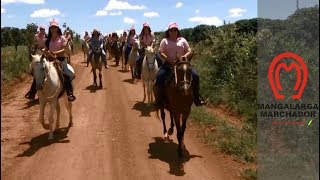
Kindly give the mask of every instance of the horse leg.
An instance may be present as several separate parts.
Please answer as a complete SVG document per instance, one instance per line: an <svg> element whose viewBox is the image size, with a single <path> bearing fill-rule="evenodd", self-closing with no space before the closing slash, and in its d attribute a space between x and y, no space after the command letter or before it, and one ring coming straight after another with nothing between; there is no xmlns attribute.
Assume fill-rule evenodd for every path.
<svg viewBox="0 0 320 180"><path fill-rule="evenodd" d="M73 122L72 107L72 103L67 100L67 98L65 98L65 103L67 110L67 111L69 115L69 122L68 126L69 128L73 126Z"/></svg>
<svg viewBox="0 0 320 180"><path fill-rule="evenodd" d="M182 151L182 143L181 145L182 139L182 133L180 125L180 115L179 113L175 113L174 115L174 119L176 126L177 131L178 147L178 156L181 158L183 156Z"/></svg>
<svg viewBox="0 0 320 180"><path fill-rule="evenodd" d="M99 71L99 82L100 80L99 84L100 82L100 86L102 89L102 79L101 68Z"/></svg>
<svg viewBox="0 0 320 180"><path fill-rule="evenodd" d="M169 136L168 136L166 127L165 116L165 112L163 108L160 109L162 124L163 122L163 129L164 139L165 141L169 140Z"/></svg>
<svg viewBox="0 0 320 180"><path fill-rule="evenodd" d="M143 89L144 98L143 96L143 102L145 102L146 98L146 92L145 87L145 83L146 82L142 81Z"/></svg>
<svg viewBox="0 0 320 180"><path fill-rule="evenodd" d="M56 103L58 103L54 101L50 103L50 109L49 118L49 122L50 130L48 139L51 140L53 139L53 132L55 128L54 126L55 122L54 124L54 119L53 114L54 116L54 110L56 109L57 105Z"/></svg>
<svg viewBox="0 0 320 180"><path fill-rule="evenodd" d="M60 105L58 100L57 99L56 110L57 114L56 127L55 129L57 130L60 126Z"/></svg>
<svg viewBox="0 0 320 180"><path fill-rule="evenodd" d="M96 70L94 68L93 72L94 82L94 84L92 85L97 86L96 78L97 80Z"/></svg>
<svg viewBox="0 0 320 180"><path fill-rule="evenodd" d="M147 85L148 99L148 103L152 103L153 102L153 98L152 93L153 95L152 91L152 87L150 79L148 82L147 80Z"/></svg>
<svg viewBox="0 0 320 180"><path fill-rule="evenodd" d="M185 113L187 114L183 114L182 117L181 133L181 143L182 149L186 150L184 149L186 149L184 142L184 135L186 127L187 119L189 115L189 113Z"/></svg>
<svg viewBox="0 0 320 180"><path fill-rule="evenodd" d="M170 115L171 125L168 132L169 135L172 135L174 130L174 117L172 112L170 112Z"/></svg>
<svg viewBox="0 0 320 180"><path fill-rule="evenodd" d="M41 124L44 129L49 130L49 128L48 124L45 124L44 119L44 113L46 102L40 100L39 105L40 109L39 114L39 120Z"/></svg>

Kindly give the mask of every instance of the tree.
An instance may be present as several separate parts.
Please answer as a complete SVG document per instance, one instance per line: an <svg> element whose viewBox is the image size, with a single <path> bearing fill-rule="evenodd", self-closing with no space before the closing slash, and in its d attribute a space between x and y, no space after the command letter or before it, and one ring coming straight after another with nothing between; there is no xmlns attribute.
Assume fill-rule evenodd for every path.
<svg viewBox="0 0 320 180"><path fill-rule="evenodd" d="M11 32L11 28L9 27L3 27L5 28L1 28L1 45L2 47L9 46L13 44L13 41Z"/></svg>
<svg viewBox="0 0 320 180"><path fill-rule="evenodd" d="M16 52L17 50L18 45L21 45L22 44L22 40L23 40L22 34L19 28L14 28L14 26L11 30L12 37L13 41L13 44L15 47Z"/></svg>
<svg viewBox="0 0 320 180"><path fill-rule="evenodd" d="M34 44L34 37L37 32L38 26L36 24L32 23L31 24L27 24L26 31L26 39L28 48L30 51L31 46L32 48Z"/></svg>

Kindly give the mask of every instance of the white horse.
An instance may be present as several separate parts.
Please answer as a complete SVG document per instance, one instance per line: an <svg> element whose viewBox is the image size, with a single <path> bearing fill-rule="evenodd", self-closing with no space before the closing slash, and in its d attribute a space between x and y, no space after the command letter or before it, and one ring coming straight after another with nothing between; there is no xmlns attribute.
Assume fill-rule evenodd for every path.
<svg viewBox="0 0 320 180"><path fill-rule="evenodd" d="M87 58L90 50L89 47L89 43L84 40L83 39L82 46L82 50L84 54L84 62L86 62L86 56Z"/></svg>
<svg viewBox="0 0 320 180"><path fill-rule="evenodd" d="M156 75L158 71L158 64L156 60L156 56L155 55L156 51L154 51L158 48L154 48L154 50L151 46L147 46L149 47L145 48L145 56L143 60L142 67L142 71L141 75L144 92L144 96L143 103L146 99L146 95L145 86L147 86L148 102L149 105L152 101L153 103L153 88L154 82L156 78Z"/></svg>
<svg viewBox="0 0 320 180"><path fill-rule="evenodd" d="M132 48L128 57L128 63L130 67L131 70L132 80L134 80L134 74L136 70L136 62L138 55L138 49L140 49L140 43L139 39L136 39L134 44Z"/></svg>
<svg viewBox="0 0 320 180"><path fill-rule="evenodd" d="M60 124L60 106L58 98L59 94L63 92L63 83L59 77L58 72L53 63L48 61L40 55L36 54L37 55L32 55L32 61L30 65L32 72L36 82L36 86L39 99L39 106L40 108L39 119L44 129L50 130L48 139L51 140L53 139L53 131L58 128L59 128ZM63 98L66 100L66 105L69 115L69 127L73 126L72 117L73 119L72 112L72 103L68 101L66 97ZM50 104L49 125L44 123L44 113L45 107L48 102ZM55 122L53 117L55 109L57 112L57 118ZM71 66L67 68L70 69ZM74 73L72 68L72 73Z"/></svg>

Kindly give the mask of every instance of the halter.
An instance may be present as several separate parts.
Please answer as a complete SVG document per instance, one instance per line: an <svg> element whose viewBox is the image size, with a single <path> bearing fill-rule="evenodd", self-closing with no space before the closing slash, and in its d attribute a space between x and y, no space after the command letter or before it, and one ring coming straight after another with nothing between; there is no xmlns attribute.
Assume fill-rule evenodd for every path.
<svg viewBox="0 0 320 180"><path fill-rule="evenodd" d="M153 62L151 63L149 63L147 55L145 55L147 65L148 69L149 72L151 69L149 66L149 65L153 65L154 67L156 60L155 58L153 58Z"/></svg>
<svg viewBox="0 0 320 180"><path fill-rule="evenodd" d="M178 84L177 75L177 68L178 66L186 64L186 65L190 66L190 62L188 61L176 61L175 65L174 66L175 81L175 85L180 87L181 90L183 86L186 85L188 90L191 86L193 78L192 80L192 73L190 76L190 80L191 81L187 80L186 75L186 71L184 74L184 80L179 82Z"/></svg>

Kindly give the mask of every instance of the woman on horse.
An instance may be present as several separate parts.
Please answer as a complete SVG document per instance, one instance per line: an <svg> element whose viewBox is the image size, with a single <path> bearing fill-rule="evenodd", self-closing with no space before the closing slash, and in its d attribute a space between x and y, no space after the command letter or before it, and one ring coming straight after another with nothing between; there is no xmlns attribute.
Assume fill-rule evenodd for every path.
<svg viewBox="0 0 320 180"><path fill-rule="evenodd" d="M143 26L143 28L139 36L139 38L141 45L141 49L139 50L139 54L138 58L136 62L137 71L136 76L137 79L141 79L141 71L143 59L145 54L145 50L144 49L149 46L153 46L154 40L155 42L155 37L151 30L150 25L148 23L144 23Z"/></svg>
<svg viewBox="0 0 320 180"><path fill-rule="evenodd" d="M180 60L188 59L192 56L192 52L188 43L186 39L181 36L180 32L176 23L170 23L168 30L165 32L165 36L160 43L160 47L159 50L161 58L164 60L164 64L160 68L157 74L156 81L157 93L155 94L156 98L156 107L163 107L164 103L166 103L162 101L165 99L164 89L166 84L164 83L168 80L171 69L174 65L176 58L180 56ZM201 97L199 93L199 76L193 68L192 71L192 82L194 101L195 105L198 106L205 104L205 101Z"/></svg>
<svg viewBox="0 0 320 180"><path fill-rule="evenodd" d="M126 41L127 41L127 33L128 32L124 31L122 36L120 38L121 47L119 48L122 50L124 46Z"/></svg>
<svg viewBox="0 0 320 180"><path fill-rule="evenodd" d="M127 40L127 45L125 51L125 66L127 70L128 58L129 60L129 55L133 46L135 42L135 40L139 37L136 34L136 32L134 26L132 26L129 32L129 34Z"/></svg>
<svg viewBox="0 0 320 180"><path fill-rule="evenodd" d="M88 32L86 30L85 32L84 39L87 43L88 42L90 41L90 37Z"/></svg>
<svg viewBox="0 0 320 180"><path fill-rule="evenodd" d="M101 48L101 56L103 63L104 61L105 67L105 68L109 68L108 64L107 66L106 58L106 54L103 47L103 39L101 39L101 37L99 33L95 28L92 33L92 38L91 36L89 47L90 47L90 51L87 59L87 63L86 67L88 67L90 61L91 61L93 54L93 49L96 48Z"/></svg>
<svg viewBox="0 0 320 180"><path fill-rule="evenodd" d="M45 31L45 26L40 24L39 31L34 37L34 50L42 49L45 48L45 42L47 37ZM34 78L32 84L32 85L30 89L26 95L25 94L25 98L32 99L34 99L37 92L36 87L36 82Z"/></svg>
<svg viewBox="0 0 320 180"><path fill-rule="evenodd" d="M65 48L67 44L67 40L66 39L63 35L61 30L58 25L58 23L54 18L50 23L49 33L48 34L48 38L45 43L45 48L47 57L54 57L52 58L59 60L62 64L63 68L62 66L63 71L66 71L68 67L67 66L67 62L65 56ZM68 97L68 101L72 102L77 98L73 95L73 91L72 80L70 76L66 75L66 73L63 73L64 75L66 92Z"/></svg>
<svg viewBox="0 0 320 180"><path fill-rule="evenodd" d="M69 30L66 30L65 33L65 37L67 41L67 45L69 42L72 51L73 53L73 44L72 37Z"/></svg>

